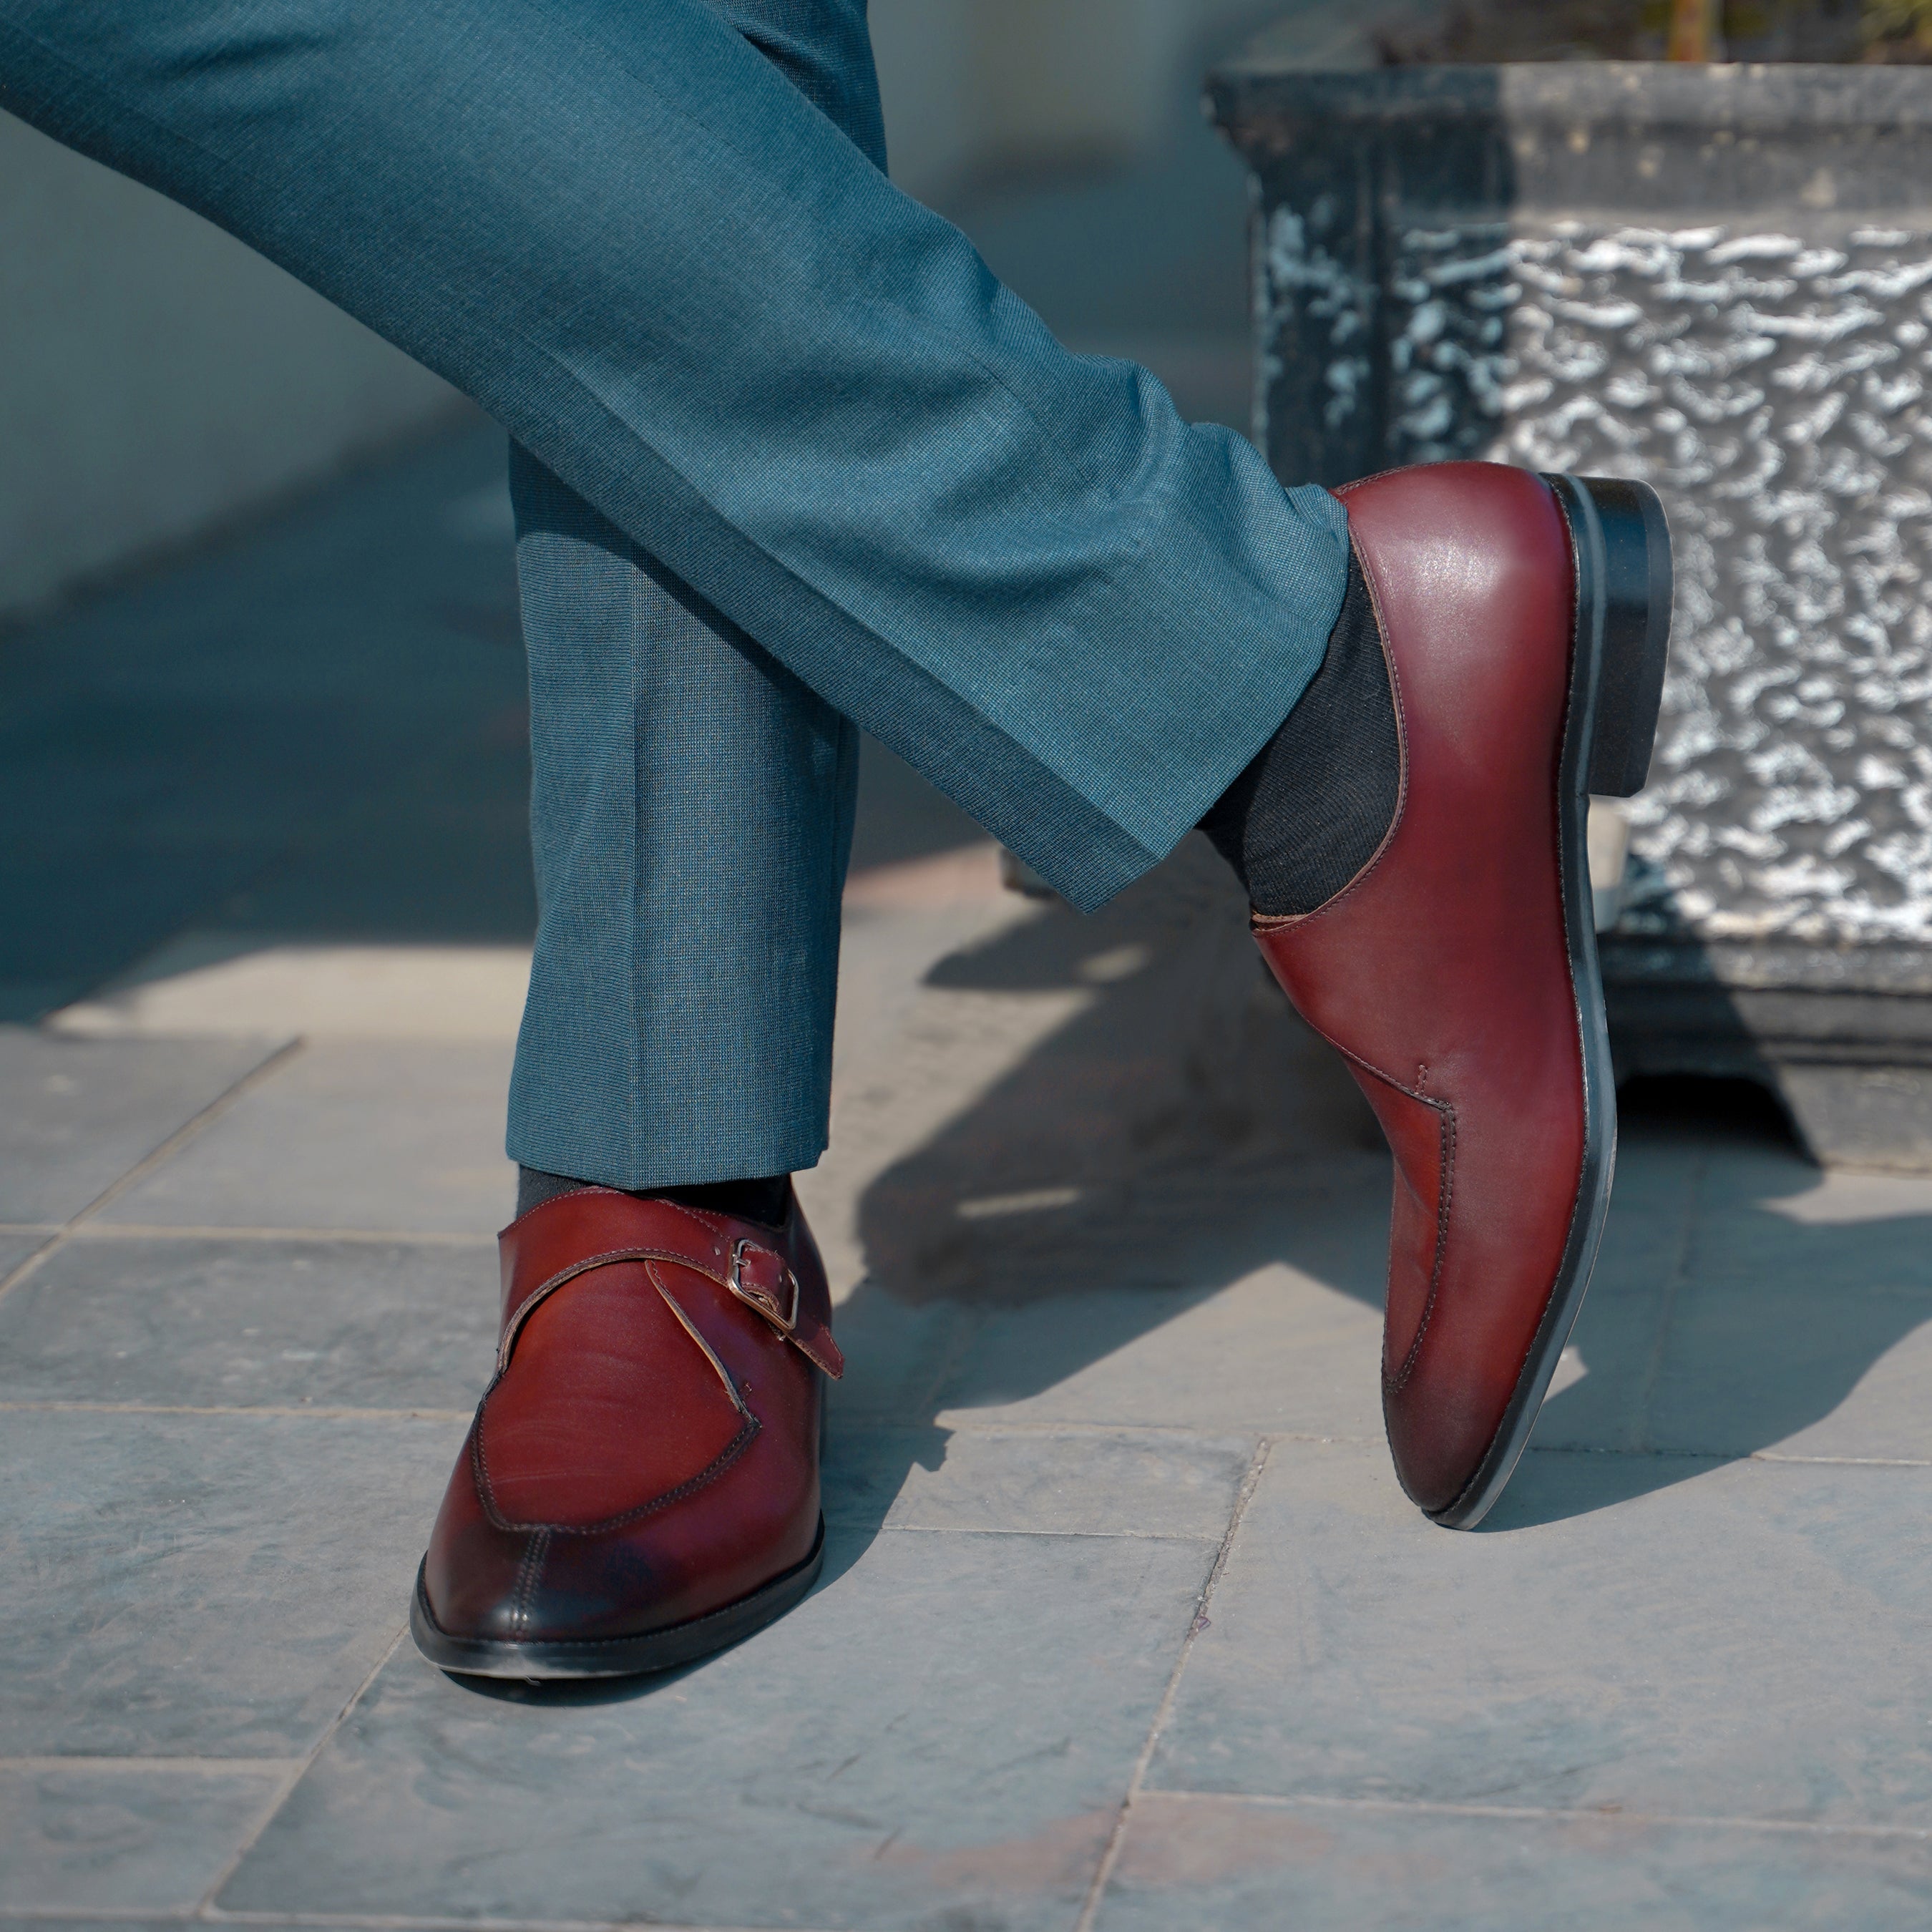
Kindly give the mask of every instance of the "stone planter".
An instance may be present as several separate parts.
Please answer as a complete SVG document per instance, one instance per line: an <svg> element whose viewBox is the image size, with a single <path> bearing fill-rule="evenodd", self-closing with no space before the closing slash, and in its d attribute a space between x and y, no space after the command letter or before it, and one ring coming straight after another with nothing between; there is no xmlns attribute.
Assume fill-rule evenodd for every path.
<svg viewBox="0 0 1932 1932"><path fill-rule="evenodd" d="M1774 1088L1821 1160L1932 1169L1932 70L1852 67L1671 67L1614 63L1316 72L1253 58L1210 77L1210 110L1253 170L1257 438L1283 478L1335 482L1396 464L1467 458L1647 479L1665 499L1679 565L1670 674L1650 785L1630 804L1630 869L1602 950L1620 1069L1746 1075Z"/></svg>

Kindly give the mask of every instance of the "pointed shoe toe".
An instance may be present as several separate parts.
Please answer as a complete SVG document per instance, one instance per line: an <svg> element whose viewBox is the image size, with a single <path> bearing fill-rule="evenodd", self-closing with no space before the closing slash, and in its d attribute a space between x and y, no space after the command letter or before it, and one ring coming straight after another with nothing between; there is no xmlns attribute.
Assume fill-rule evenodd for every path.
<svg viewBox="0 0 1932 1932"><path fill-rule="evenodd" d="M531 1679L620 1676L673 1667L736 1641L790 1608L811 1588L823 1557L818 1481L822 1375L841 1373L824 1269L795 1201L782 1230L606 1190L587 1190L542 1203L502 1235L503 1310L497 1366L452 1476L417 1580L410 1622L417 1645L431 1661L452 1672Z"/></svg>
<svg viewBox="0 0 1932 1932"><path fill-rule="evenodd" d="M1596 957L1586 836L1590 794L1628 794L1643 783L1658 708L1671 595L1668 536L1655 497L1640 484L1459 463L1392 472L1343 490L1355 553L1374 603L1396 700L1402 760L1401 800L1382 846L1352 882L1312 914L1253 922L1269 967L1301 1014L1345 1054L1388 1138L1396 1166L1382 1378L1389 1444L1405 1490L1430 1516L1450 1527L1472 1527L1496 1502L1520 1456L1586 1288L1607 1209L1615 1149L1614 1088Z"/></svg>

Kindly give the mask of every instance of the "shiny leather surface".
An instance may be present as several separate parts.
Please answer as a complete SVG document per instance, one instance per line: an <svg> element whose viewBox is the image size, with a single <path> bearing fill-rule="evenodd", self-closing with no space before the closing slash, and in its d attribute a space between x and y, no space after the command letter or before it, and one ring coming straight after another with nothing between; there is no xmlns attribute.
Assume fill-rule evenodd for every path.
<svg viewBox="0 0 1932 1932"><path fill-rule="evenodd" d="M1382 850L1351 885L1311 915L1255 924L1268 964L1304 1017L1344 1052L1385 1130L1396 1163L1382 1378L1389 1441L1404 1488L1426 1510L1445 1509L1467 1486L1499 1429L1556 1281L1578 1193L1584 1138L1583 1077L1575 993L1562 920L1557 786L1570 675L1574 571L1567 528L1549 488L1531 472L1490 464L1448 464L1390 472L1343 490L1354 543L1376 605L1396 695L1404 764L1402 802Z"/></svg>
<svg viewBox="0 0 1932 1932"><path fill-rule="evenodd" d="M452 1477L425 1558L424 1588L435 1622L452 1636L514 1641L596 1640L658 1630L734 1603L806 1558L818 1531L821 1370L841 1373L824 1268L795 1199L783 1230L607 1190L591 1189L543 1202L501 1235L503 1297L500 1364Z"/></svg>

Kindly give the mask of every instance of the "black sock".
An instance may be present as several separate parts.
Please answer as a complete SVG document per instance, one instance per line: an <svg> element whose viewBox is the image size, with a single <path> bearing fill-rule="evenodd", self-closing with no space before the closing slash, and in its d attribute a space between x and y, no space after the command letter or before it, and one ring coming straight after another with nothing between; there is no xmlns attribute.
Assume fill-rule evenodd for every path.
<svg viewBox="0 0 1932 1932"><path fill-rule="evenodd" d="M639 1198L660 1198L776 1228L782 1226L787 1217L790 1198L790 1176L780 1176L634 1191ZM594 1184L520 1165L517 1210L518 1216L547 1201Z"/></svg>
<svg viewBox="0 0 1932 1932"><path fill-rule="evenodd" d="M1393 820L1399 796L1401 763L1393 694L1372 602L1352 550L1345 600L1316 675L1284 723L1199 824L1240 877L1256 911L1276 916L1312 912L1346 886L1373 855Z"/></svg>

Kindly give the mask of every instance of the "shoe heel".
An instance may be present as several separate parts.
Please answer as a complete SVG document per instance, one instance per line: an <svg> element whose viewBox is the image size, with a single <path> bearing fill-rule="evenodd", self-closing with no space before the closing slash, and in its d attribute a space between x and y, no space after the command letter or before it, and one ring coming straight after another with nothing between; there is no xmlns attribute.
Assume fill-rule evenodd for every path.
<svg viewBox="0 0 1932 1932"><path fill-rule="evenodd" d="M1660 500L1648 484L1624 478L1546 476L1570 524L1576 562L1579 661L1592 643L1597 666L1587 779L1588 792L1605 796L1630 796L1646 783L1658 722L1670 635L1673 583L1670 537Z"/></svg>

